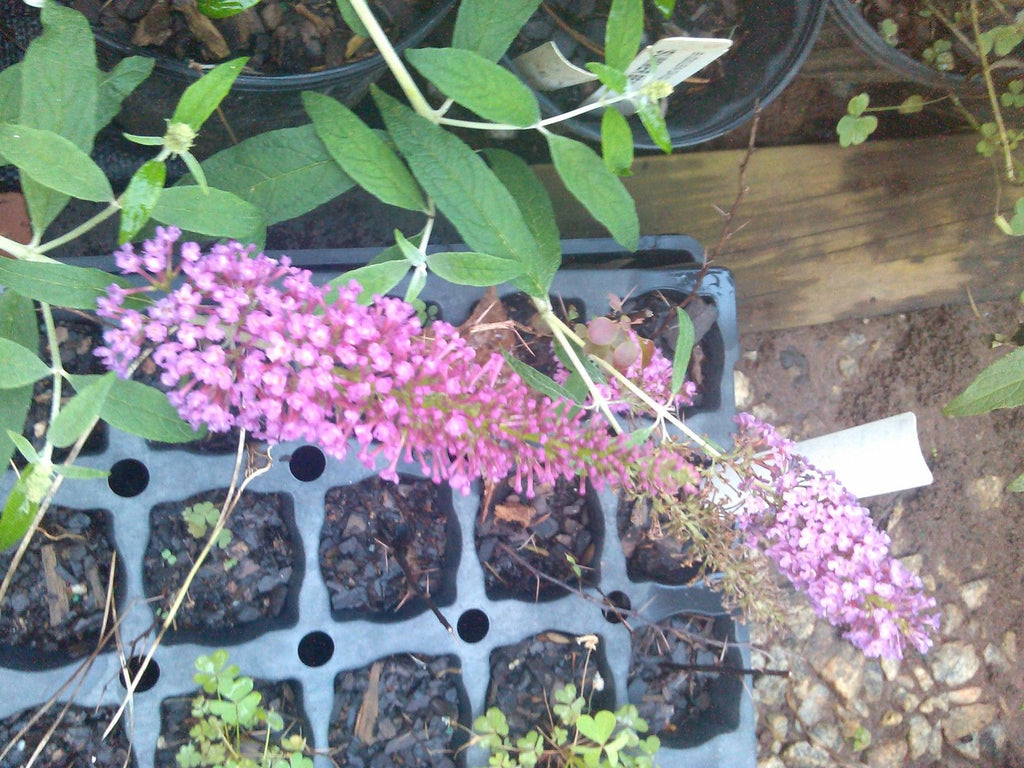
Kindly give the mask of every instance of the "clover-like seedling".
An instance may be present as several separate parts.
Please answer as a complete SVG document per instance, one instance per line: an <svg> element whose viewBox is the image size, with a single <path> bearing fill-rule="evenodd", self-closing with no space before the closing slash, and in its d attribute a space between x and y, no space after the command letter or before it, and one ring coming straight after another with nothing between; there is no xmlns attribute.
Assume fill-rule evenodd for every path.
<svg viewBox="0 0 1024 768"><path fill-rule="evenodd" d="M197 719L189 731L190 741L180 747L176 754L176 762L180 768L196 768L200 766L230 766L234 768L312 768L313 762L304 754L308 744L301 735L293 734L273 745L269 737L270 732L283 730L284 720L280 714L262 706L262 695L255 690L252 678L241 676L237 665L229 665L227 651L219 650L196 659L194 679L203 689L192 701L192 716Z"/></svg>
<svg viewBox="0 0 1024 768"><path fill-rule="evenodd" d="M206 536L208 530L215 525L220 515L220 511L212 502L204 501L185 508L182 512L188 531L193 537L200 539ZM218 535L216 543L219 548L226 549L232 540L232 532L225 527Z"/></svg>
<svg viewBox="0 0 1024 768"><path fill-rule="evenodd" d="M840 147L846 147L863 143L874 131L878 124L877 116L864 114L870 103L870 96L866 93L861 93L851 99L847 107L847 114L841 118L837 125Z"/></svg>
<svg viewBox="0 0 1024 768"><path fill-rule="evenodd" d="M953 70L955 65L955 61L952 49L952 45L949 40L941 39L936 41L922 52L922 58L928 63L938 70L945 72L949 72Z"/></svg>
<svg viewBox="0 0 1024 768"><path fill-rule="evenodd" d="M899 42L899 28L896 22L890 18L884 18L879 25L879 33L885 43L893 47L897 46Z"/></svg>
<svg viewBox="0 0 1024 768"><path fill-rule="evenodd" d="M1000 95L1000 101L1003 106L1009 108L1024 108L1024 80L1017 79L1007 83L1007 90Z"/></svg>

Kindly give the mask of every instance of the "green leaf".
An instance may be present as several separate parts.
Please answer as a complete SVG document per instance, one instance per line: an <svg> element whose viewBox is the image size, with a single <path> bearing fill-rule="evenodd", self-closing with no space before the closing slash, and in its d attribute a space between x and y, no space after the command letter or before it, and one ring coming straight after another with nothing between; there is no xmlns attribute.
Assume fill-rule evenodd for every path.
<svg viewBox="0 0 1024 768"><path fill-rule="evenodd" d="M165 224L172 224L190 232L217 237L228 237L244 243L263 244L266 232L266 224L260 210L250 203L229 192L211 187L206 195L197 185L165 188L151 212L152 218Z"/></svg>
<svg viewBox="0 0 1024 768"><path fill-rule="evenodd" d="M502 354L508 364L527 386L554 401L566 400L575 402L579 401L567 389L546 375L516 358L503 350Z"/></svg>
<svg viewBox="0 0 1024 768"><path fill-rule="evenodd" d="M576 725L578 731L595 744L605 744L614 730L616 723L614 714L606 710L601 710L593 715L583 714L578 719Z"/></svg>
<svg viewBox="0 0 1024 768"><path fill-rule="evenodd" d="M38 503L29 501L28 494L28 487L36 470L37 465L31 464L24 469L8 496L0 520L0 550L4 550L21 540L30 526L38 509Z"/></svg>
<svg viewBox="0 0 1024 768"><path fill-rule="evenodd" d="M861 93L849 100L847 111L848 115L855 117L860 116L868 107L870 103L870 96L866 93Z"/></svg>
<svg viewBox="0 0 1024 768"><path fill-rule="evenodd" d="M385 295L395 287L405 276L411 264L407 261L383 261L348 271L330 281L327 285L332 286L340 285L345 286L354 279L364 288L359 297L359 304L367 305L371 303L375 295Z"/></svg>
<svg viewBox="0 0 1024 768"><path fill-rule="evenodd" d="M643 0L613 0L608 16L605 40L605 62L609 67L624 71L632 62L638 51L643 32Z"/></svg>
<svg viewBox="0 0 1024 768"><path fill-rule="evenodd" d="M603 224L617 241L631 251L636 251L639 239L639 223L634 201L619 179L609 171L597 154L581 142L552 134L547 134L547 140L555 169L567 188L599 222Z"/></svg>
<svg viewBox="0 0 1024 768"><path fill-rule="evenodd" d="M443 279L456 284L483 287L495 286L520 276L523 272L522 264L510 258L472 252L449 252L432 254L427 261L429 269Z"/></svg>
<svg viewBox="0 0 1024 768"><path fill-rule="evenodd" d="M53 471L57 474L72 479L97 479L109 477L109 471L105 470L75 465L58 464L53 466Z"/></svg>
<svg viewBox="0 0 1024 768"><path fill-rule="evenodd" d="M61 263L32 262L9 259L0 259L0 283L28 298L73 309L95 309L97 298L107 295L106 288L113 283L126 287L132 287L127 280L96 269L79 267ZM125 306L137 309L146 307L148 302L140 297L127 297Z"/></svg>
<svg viewBox="0 0 1024 768"><path fill-rule="evenodd" d="M182 95L170 121L188 124L195 132L199 130L227 94L238 75L248 61L248 57L240 57L221 64L215 67L189 86Z"/></svg>
<svg viewBox="0 0 1024 768"><path fill-rule="evenodd" d="M9 122L13 123L18 122L20 105L21 77L20 64L14 64L0 71L0 123ZM0 153L0 166L7 164L6 160Z"/></svg>
<svg viewBox="0 0 1024 768"><path fill-rule="evenodd" d="M35 353L31 352L19 343L0 337L0 357L3 361L0 371L0 389L8 389L17 388L30 384L52 373L49 368Z"/></svg>
<svg viewBox="0 0 1024 768"><path fill-rule="evenodd" d="M39 333L33 302L9 287L0 294L0 338L18 343L27 351L37 351L39 347ZM6 467L15 449L15 445L6 433L11 432L21 435L31 403L33 388L29 386L14 389L0 390L0 467Z"/></svg>
<svg viewBox="0 0 1024 768"><path fill-rule="evenodd" d="M613 107L604 111L601 124L601 140L603 161L608 169L617 176L627 176L632 174L631 168L634 156L634 148L632 131L625 117Z"/></svg>
<svg viewBox="0 0 1024 768"><path fill-rule="evenodd" d="M678 332L673 359L672 384L672 392L676 395L680 390L685 382L695 338L695 330L691 319L686 311L680 307L677 307L677 314Z"/></svg>
<svg viewBox="0 0 1024 768"><path fill-rule="evenodd" d="M209 186L207 181L205 172L197 159L190 151L185 151L177 153L188 169L190 177L205 195L209 193Z"/></svg>
<svg viewBox="0 0 1024 768"><path fill-rule="evenodd" d="M218 19L228 18L238 14L257 4L261 0L197 0L197 6L200 12L209 18Z"/></svg>
<svg viewBox="0 0 1024 768"><path fill-rule="evenodd" d="M671 154L672 150L671 138L667 124L659 103L647 98L641 98L636 101L637 114L651 139L666 154Z"/></svg>
<svg viewBox="0 0 1024 768"><path fill-rule="evenodd" d="M541 0L461 0L453 34L452 47L474 51L492 62L497 62L505 52L522 27L537 9Z"/></svg>
<svg viewBox="0 0 1024 768"><path fill-rule="evenodd" d="M12 430L8 429L5 433L15 446L20 454L30 463L38 463L40 458L35 448L23 435Z"/></svg>
<svg viewBox="0 0 1024 768"><path fill-rule="evenodd" d="M841 148L863 143L877 127L877 118L873 115L868 115L857 117L846 115L840 119L837 125L837 132Z"/></svg>
<svg viewBox="0 0 1024 768"><path fill-rule="evenodd" d="M1007 488L1007 490L1017 493L1024 492L1024 473L1013 480Z"/></svg>
<svg viewBox="0 0 1024 768"><path fill-rule="evenodd" d="M3 123L0 127L0 151L9 162L13 164L39 184L48 188L79 199L100 202L112 201L115 197L105 174L93 160L72 142L51 131L33 128L23 124Z"/></svg>
<svg viewBox="0 0 1024 768"><path fill-rule="evenodd" d="M63 406L57 416L50 425L47 438L57 447L63 448L69 446L90 429L98 417L117 375L111 372L100 377L81 390Z"/></svg>
<svg viewBox="0 0 1024 768"><path fill-rule="evenodd" d="M83 14L56 3L46 3L41 13L44 32L29 45L21 67L20 109L17 122L32 128L51 131L68 140L87 155L91 152L96 130L97 94L100 72L96 65L95 52L91 29ZM68 202L68 196L55 187L50 187L40 180L22 176L21 182L34 232L40 236Z"/></svg>
<svg viewBox="0 0 1024 768"><path fill-rule="evenodd" d="M426 48L406 51L406 57L420 73L435 85L442 93L486 120L523 127L534 125L541 120L539 107L532 90L505 68L472 51L455 48Z"/></svg>
<svg viewBox="0 0 1024 768"><path fill-rule="evenodd" d="M95 126L99 129L107 125L120 110L123 100L143 81L151 74L156 59L148 56L129 56L119 61L110 72L99 72Z"/></svg>
<svg viewBox="0 0 1024 768"><path fill-rule="evenodd" d="M561 243L553 206L546 189L531 167L522 159L509 151L498 149L486 149L483 153L492 170L514 199L540 251L534 264L527 267L526 274L528 278L517 279L514 284L521 290L529 291L529 286L536 285L544 292L548 290L562 260Z"/></svg>
<svg viewBox="0 0 1024 768"><path fill-rule="evenodd" d="M149 219L152 211L163 189L166 175L166 167L163 161L151 160L142 165L132 177L121 198L121 210L118 243L122 244L131 241Z"/></svg>
<svg viewBox="0 0 1024 768"><path fill-rule="evenodd" d="M407 303L416 306L416 302L426 282L426 276L427 274L425 265L420 265L413 269L403 300Z"/></svg>
<svg viewBox="0 0 1024 768"><path fill-rule="evenodd" d="M913 94L905 99L898 107L899 114L911 114L920 112L924 109L925 102L924 98L918 94Z"/></svg>
<svg viewBox="0 0 1024 768"><path fill-rule="evenodd" d="M414 244L403 235L400 231L396 229L394 235L398 249L404 259L409 262L412 266L417 267L426 264L427 258L425 253L419 249L418 244ZM387 261L387 258L380 258L379 261Z"/></svg>
<svg viewBox="0 0 1024 768"><path fill-rule="evenodd" d="M349 0L336 0L337 7L346 25L356 34L364 38L369 38L370 34L360 18L353 8Z"/></svg>
<svg viewBox="0 0 1024 768"><path fill-rule="evenodd" d="M511 258L522 264L527 275L535 275L544 261L534 238L510 192L477 154L460 140L375 88L373 95L386 125L399 150L405 157L419 183L474 251ZM546 287L537 283L527 290L533 295L546 295Z"/></svg>
<svg viewBox="0 0 1024 768"><path fill-rule="evenodd" d="M202 437L206 430L196 431L178 415L177 410L170 403L165 393L153 387L135 381L116 379L103 405L100 415L103 420L116 429L154 441L166 443L187 443Z"/></svg>
<svg viewBox="0 0 1024 768"><path fill-rule="evenodd" d="M585 65L586 69L590 71L597 76L602 84L615 93L625 93L628 87L628 78L625 71L613 68L601 63L595 62L590 62Z"/></svg>
<svg viewBox="0 0 1024 768"><path fill-rule="evenodd" d="M653 0L655 6L665 19L667 20L671 19L675 9L676 4L676 0Z"/></svg>
<svg viewBox="0 0 1024 768"><path fill-rule="evenodd" d="M975 415L998 409L1016 407L1024 405L1024 347L1020 347L999 359L984 369L964 391L942 409L947 416L958 416Z"/></svg>
<svg viewBox="0 0 1024 768"><path fill-rule="evenodd" d="M56 3L47 3L41 14L44 31L28 48L21 67L22 83L19 122L34 128L48 130L67 139L88 154L98 127L96 123L98 85L100 73L96 65L94 42L89 23L81 13Z"/></svg>
<svg viewBox="0 0 1024 768"><path fill-rule="evenodd" d="M342 194L353 186L353 181L340 169L316 134L314 126L306 125L269 131L247 139L204 160L201 166L208 177L216 179L218 188L234 194L262 211L268 226L297 217Z"/></svg>
<svg viewBox="0 0 1024 768"><path fill-rule="evenodd" d="M426 210L425 201L410 171L383 139L350 110L332 97L313 92L302 92L302 100L318 135L330 156L353 180L384 203L415 211Z"/></svg>

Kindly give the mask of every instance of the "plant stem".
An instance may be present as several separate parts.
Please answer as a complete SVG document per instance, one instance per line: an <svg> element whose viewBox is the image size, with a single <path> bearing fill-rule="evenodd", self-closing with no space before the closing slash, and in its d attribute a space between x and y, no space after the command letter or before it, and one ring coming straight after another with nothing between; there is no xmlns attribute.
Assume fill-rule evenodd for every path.
<svg viewBox="0 0 1024 768"><path fill-rule="evenodd" d="M1017 179L1010 147L1010 142L999 104L998 98L988 59L981 48L980 40L981 32L977 0L971 0L971 19L975 38L978 42L978 51L987 92L994 115L1000 139L1000 143L1004 157L1006 177L1010 183L1016 183Z"/></svg>
<svg viewBox="0 0 1024 768"><path fill-rule="evenodd" d="M542 119L533 125L527 126L438 117L437 122L442 125L481 130L496 130L507 131L538 130L557 123L574 118L580 115L627 100L632 99L635 94L627 93L605 97L591 104L584 105L570 111Z"/></svg>
<svg viewBox="0 0 1024 768"><path fill-rule="evenodd" d="M367 4L365 0L350 0L352 6L369 33L372 40L415 111L422 116L436 122L437 118L436 114L423 95Z"/></svg>
<svg viewBox="0 0 1024 768"><path fill-rule="evenodd" d="M41 302L39 304L44 323L48 346L49 346L53 379L49 425L53 424L59 413L62 394L62 384L65 373L61 362L59 344L51 307L49 303ZM43 450L42 458L48 461L52 455L53 446L47 435Z"/></svg>
<svg viewBox="0 0 1024 768"><path fill-rule="evenodd" d="M0 250L5 251L15 258L22 259L29 259L33 251L29 245L20 243L0 234Z"/></svg>
<svg viewBox="0 0 1024 768"><path fill-rule="evenodd" d="M120 210L122 205L116 201L109 204L106 208L66 233L35 248L33 252L41 254L72 241L93 228Z"/></svg>
<svg viewBox="0 0 1024 768"><path fill-rule="evenodd" d="M576 337L572 330L563 324L553 312L549 300L533 299L540 312L541 319L547 323L553 334L556 341L566 354L573 366L580 374L597 408L605 417L614 432L618 435L624 434L624 430L612 412L608 402L587 373L573 345L582 347L583 342Z"/></svg>
<svg viewBox="0 0 1024 768"><path fill-rule="evenodd" d="M657 402L608 362L595 356L590 356L591 360L615 378L633 394L639 398L658 418L671 424L680 430L700 447L709 457L718 459L723 457L722 449L698 434L681 420L677 418L670 408ZM549 316L542 314L558 340L560 334L569 334L579 346L583 344L568 327L549 310ZM592 384L575 355L574 349L569 359L575 364L579 365L579 369L589 388ZM602 397L603 404L607 407L607 401ZM591 390L592 396L596 391L596 387Z"/></svg>

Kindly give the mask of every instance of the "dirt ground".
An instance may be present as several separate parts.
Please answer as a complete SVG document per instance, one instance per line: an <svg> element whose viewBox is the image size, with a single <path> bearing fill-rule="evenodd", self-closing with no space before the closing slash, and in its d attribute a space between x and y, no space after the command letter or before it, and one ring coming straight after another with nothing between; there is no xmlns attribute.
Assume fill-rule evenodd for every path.
<svg viewBox="0 0 1024 768"><path fill-rule="evenodd" d="M1004 491L1006 485L1024 471L1020 442L1024 422L1024 410L1001 411L981 416L953 419L944 416L940 408L967 385L984 366L1008 350L991 348L993 333L1012 335L1024 317L1020 302L1008 300L971 306L966 297L963 304L903 314L781 331L744 335L741 328L742 357L738 369L737 405L771 421L798 441L906 411L916 412L922 450L935 478L931 486L876 498L866 502L876 522L890 532L896 556L920 555L922 575L943 607L958 601L963 583L984 580L990 585L980 606L944 642L960 641L981 646L1024 628L1024 496ZM1010 754L995 766L1024 766L1024 670L1014 663L1007 673L997 675L983 671L975 680L1001 708Z"/></svg>

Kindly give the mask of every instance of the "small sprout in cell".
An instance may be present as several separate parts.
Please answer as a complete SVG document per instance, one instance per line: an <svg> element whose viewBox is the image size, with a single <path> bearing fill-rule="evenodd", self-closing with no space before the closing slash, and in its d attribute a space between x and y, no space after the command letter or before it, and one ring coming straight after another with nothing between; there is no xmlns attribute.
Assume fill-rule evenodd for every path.
<svg viewBox="0 0 1024 768"><path fill-rule="evenodd" d="M899 41L899 27L893 19L887 18L882 20L879 26L879 33L886 44L894 47L898 45Z"/></svg>
<svg viewBox="0 0 1024 768"><path fill-rule="evenodd" d="M187 525L188 531L195 538L200 539L206 536L209 529L215 525L220 515L220 510L210 502L200 502L184 509L182 515ZM218 535L216 545L222 549L226 549L232 539L231 531L225 528Z"/></svg>
<svg viewBox="0 0 1024 768"><path fill-rule="evenodd" d="M950 40L936 40L934 43L923 51L922 56L925 61L940 71L949 72L953 70L955 66L955 61Z"/></svg>
<svg viewBox="0 0 1024 768"><path fill-rule="evenodd" d="M178 558L170 549L164 548L160 553L163 560L170 566L174 566L177 562Z"/></svg>

